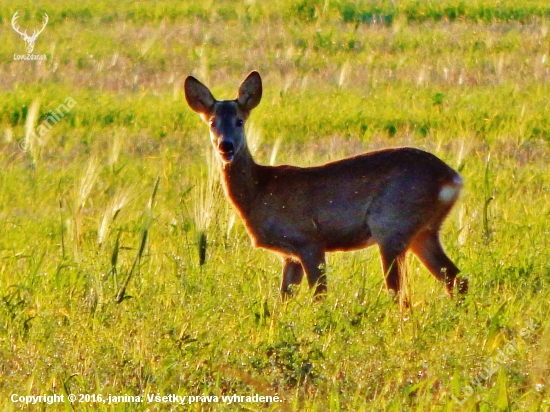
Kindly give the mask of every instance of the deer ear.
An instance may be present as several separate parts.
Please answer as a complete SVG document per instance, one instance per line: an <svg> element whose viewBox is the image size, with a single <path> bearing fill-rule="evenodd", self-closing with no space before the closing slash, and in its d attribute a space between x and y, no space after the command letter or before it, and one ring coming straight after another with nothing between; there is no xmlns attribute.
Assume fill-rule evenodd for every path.
<svg viewBox="0 0 550 412"><path fill-rule="evenodd" d="M246 111L250 111L256 107L260 102L262 95L262 83L260 75L257 71L252 71L247 77L240 86L239 91L239 95L236 101L241 108Z"/></svg>
<svg viewBox="0 0 550 412"><path fill-rule="evenodd" d="M192 76L188 76L185 81L184 85L185 95L188 105L197 113L205 115L209 115L212 113L216 100L206 86Z"/></svg>

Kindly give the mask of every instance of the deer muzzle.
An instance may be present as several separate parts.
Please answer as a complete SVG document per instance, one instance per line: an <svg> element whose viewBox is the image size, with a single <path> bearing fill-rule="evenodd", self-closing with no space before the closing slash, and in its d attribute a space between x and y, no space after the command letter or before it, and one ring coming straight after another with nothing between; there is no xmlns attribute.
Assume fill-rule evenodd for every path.
<svg viewBox="0 0 550 412"><path fill-rule="evenodd" d="M233 160L235 153L234 145L233 142L224 140L224 141L220 142L218 146L218 151L222 159L226 162L230 162Z"/></svg>

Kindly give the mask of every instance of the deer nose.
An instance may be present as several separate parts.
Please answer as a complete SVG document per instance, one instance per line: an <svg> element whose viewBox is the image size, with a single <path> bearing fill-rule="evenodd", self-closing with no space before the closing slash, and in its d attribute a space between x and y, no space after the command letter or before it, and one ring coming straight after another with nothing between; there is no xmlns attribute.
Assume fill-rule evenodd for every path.
<svg viewBox="0 0 550 412"><path fill-rule="evenodd" d="M229 161L233 160L234 154L234 146L232 142L228 141L223 141L218 145L218 149L220 153L224 160Z"/></svg>

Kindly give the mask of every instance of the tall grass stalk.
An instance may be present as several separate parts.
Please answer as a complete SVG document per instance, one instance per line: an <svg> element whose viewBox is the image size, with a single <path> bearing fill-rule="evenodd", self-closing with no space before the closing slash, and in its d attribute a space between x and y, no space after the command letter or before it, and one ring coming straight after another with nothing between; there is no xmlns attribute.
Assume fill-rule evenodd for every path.
<svg viewBox="0 0 550 412"><path fill-rule="evenodd" d="M77 262L79 259L80 261L83 231L83 222L85 207L91 192L99 176L100 170L100 162L98 157L92 156L89 161L85 170L78 183L78 186L74 196L74 202L72 210L74 223L73 232L73 244L74 252Z"/></svg>
<svg viewBox="0 0 550 412"><path fill-rule="evenodd" d="M217 212L215 201L216 195L216 188L219 184L219 177L216 168L216 162L215 155L210 149L207 153L207 179L199 183L196 201L194 205L194 218L196 233L196 243L199 261L199 266L203 266L206 261L206 256L208 244L208 232Z"/></svg>
<svg viewBox="0 0 550 412"><path fill-rule="evenodd" d="M132 189L127 187L116 193L112 201L105 211L98 230L98 243L101 248L109 234L112 224L115 220L120 212L123 208L129 201L130 193Z"/></svg>
<svg viewBox="0 0 550 412"><path fill-rule="evenodd" d="M28 110L25 125L25 139L22 145L24 150L29 152L34 164L36 165L39 159L40 155L40 146L41 142L36 139L36 133L35 133L37 125L38 114L40 106L40 99L34 99L31 104Z"/></svg>
<svg viewBox="0 0 550 412"><path fill-rule="evenodd" d="M108 164L111 168L113 172L115 171L114 167L118 160L120 152L122 147L123 141L122 133L118 132L115 132L112 137L110 141L109 150Z"/></svg>
<svg viewBox="0 0 550 412"><path fill-rule="evenodd" d="M135 269L138 268L145 249L150 228L153 221L153 208L160 180L160 174L155 181L153 190L146 207L143 212L142 217L141 238L137 254L130 269L127 274L115 297L115 302L119 303L128 298L126 291ZM116 267L116 260L118 256L119 244L119 237L117 237L117 242L115 246L115 250L112 255L111 261L112 267Z"/></svg>

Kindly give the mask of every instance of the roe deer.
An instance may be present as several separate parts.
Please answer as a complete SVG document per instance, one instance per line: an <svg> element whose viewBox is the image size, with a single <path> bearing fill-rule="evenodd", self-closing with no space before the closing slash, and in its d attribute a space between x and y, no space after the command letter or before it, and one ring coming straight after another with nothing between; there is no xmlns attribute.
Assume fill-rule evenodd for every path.
<svg viewBox="0 0 550 412"><path fill-rule="evenodd" d="M283 298L292 292L292 286L300 283L305 272L310 287L315 287L315 294L325 293L327 288L325 269L325 252L354 250L378 243L388 289L399 293L406 250L411 250L435 277L445 283L448 292L451 296L455 285L461 294L467 291L467 280L457 280L458 269L444 252L439 239L439 231L443 221L457 199L462 185L462 180L459 174L434 155L414 148L393 148L367 153L315 167L267 166L256 164L247 146L244 125L251 112L260 102L262 95L262 82L258 72L252 71L240 86L237 99L217 101L207 87L192 76L186 78L184 87L187 103L209 125L211 142L219 160L224 192L236 209L243 220L254 247L262 247L282 255L284 265L281 291Z"/></svg>

